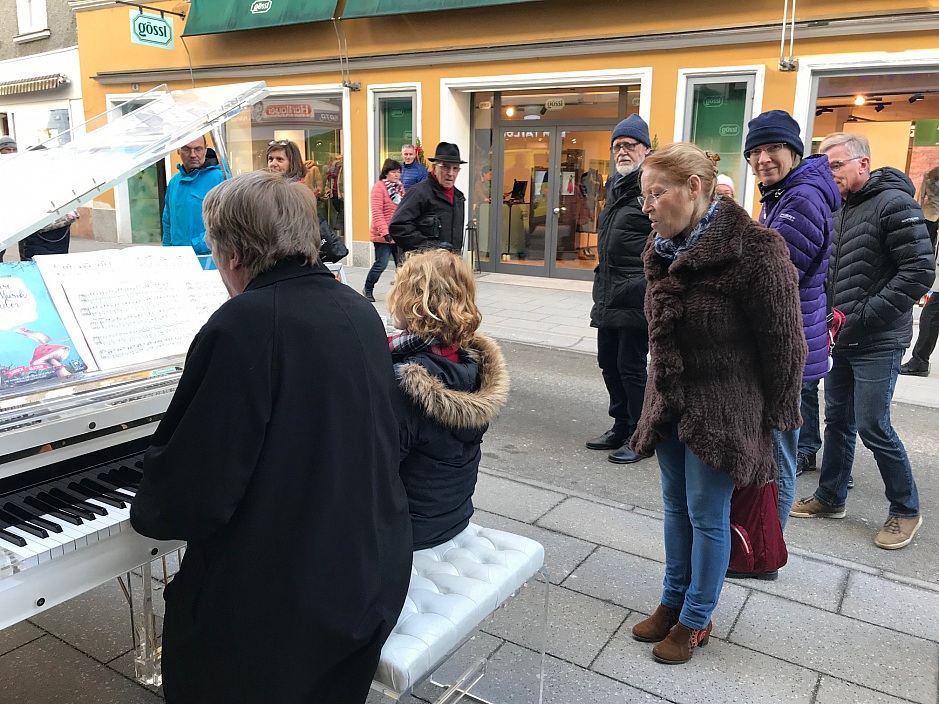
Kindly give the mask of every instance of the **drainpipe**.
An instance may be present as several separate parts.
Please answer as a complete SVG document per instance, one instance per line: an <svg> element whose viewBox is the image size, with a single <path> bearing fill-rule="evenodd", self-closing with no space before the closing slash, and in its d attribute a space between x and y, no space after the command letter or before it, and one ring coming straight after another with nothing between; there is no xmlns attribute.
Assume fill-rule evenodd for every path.
<svg viewBox="0 0 939 704"><path fill-rule="evenodd" d="M789 0L784 0L784 10L781 28L781 37L779 63L779 70L784 72L795 71L798 67L798 60L793 57L793 50L796 8L796 0L792 0L792 10L789 37L789 54L788 59L785 55L785 42L787 26L789 4Z"/></svg>

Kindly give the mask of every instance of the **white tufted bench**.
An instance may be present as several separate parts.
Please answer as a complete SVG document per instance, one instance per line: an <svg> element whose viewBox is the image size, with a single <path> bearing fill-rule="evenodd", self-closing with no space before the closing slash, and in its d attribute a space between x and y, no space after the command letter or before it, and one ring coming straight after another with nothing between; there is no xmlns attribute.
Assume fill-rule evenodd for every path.
<svg viewBox="0 0 939 704"><path fill-rule="evenodd" d="M411 693L415 687L429 677L477 628L491 614L531 578L543 569L544 548L534 540L502 531L483 528L471 523L458 535L440 546L415 552L409 589L405 603L396 625L384 646L372 687L393 699L399 699ZM481 677L481 672L469 686Z"/></svg>

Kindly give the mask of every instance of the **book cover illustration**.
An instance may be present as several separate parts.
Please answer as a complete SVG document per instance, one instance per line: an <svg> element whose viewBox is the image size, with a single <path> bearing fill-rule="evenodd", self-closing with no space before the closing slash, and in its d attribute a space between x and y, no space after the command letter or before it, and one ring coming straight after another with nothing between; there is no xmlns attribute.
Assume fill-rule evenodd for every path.
<svg viewBox="0 0 939 704"><path fill-rule="evenodd" d="M0 264L0 388L6 391L40 384L44 381L82 375L89 367L76 351L64 324L53 303L35 263L29 262L7 262Z"/></svg>

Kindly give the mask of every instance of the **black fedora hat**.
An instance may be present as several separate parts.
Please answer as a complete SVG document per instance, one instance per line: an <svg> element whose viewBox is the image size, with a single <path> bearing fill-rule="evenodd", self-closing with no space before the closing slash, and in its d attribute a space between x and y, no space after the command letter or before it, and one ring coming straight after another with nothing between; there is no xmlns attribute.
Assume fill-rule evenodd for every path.
<svg viewBox="0 0 939 704"><path fill-rule="evenodd" d="M434 162L440 162L464 164L468 162L461 161L459 148L456 144L445 142L441 142L437 145L434 157L429 157L429 161Z"/></svg>

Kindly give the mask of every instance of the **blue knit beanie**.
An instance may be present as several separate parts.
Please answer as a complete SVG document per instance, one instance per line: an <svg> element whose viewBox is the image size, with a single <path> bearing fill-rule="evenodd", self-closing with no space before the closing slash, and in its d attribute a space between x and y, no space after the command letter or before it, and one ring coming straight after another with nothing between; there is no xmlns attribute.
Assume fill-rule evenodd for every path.
<svg viewBox="0 0 939 704"><path fill-rule="evenodd" d="M784 143L788 145L801 157L804 153L804 147L801 138L799 125L790 114L782 110L773 110L762 113L748 122L748 132L745 143L744 151L747 152L760 145L778 143Z"/></svg>
<svg viewBox="0 0 939 704"><path fill-rule="evenodd" d="M647 147L651 148L651 142L649 137L648 124L637 114L632 114L618 124L612 132L611 143L620 137L630 137L641 143Z"/></svg>

